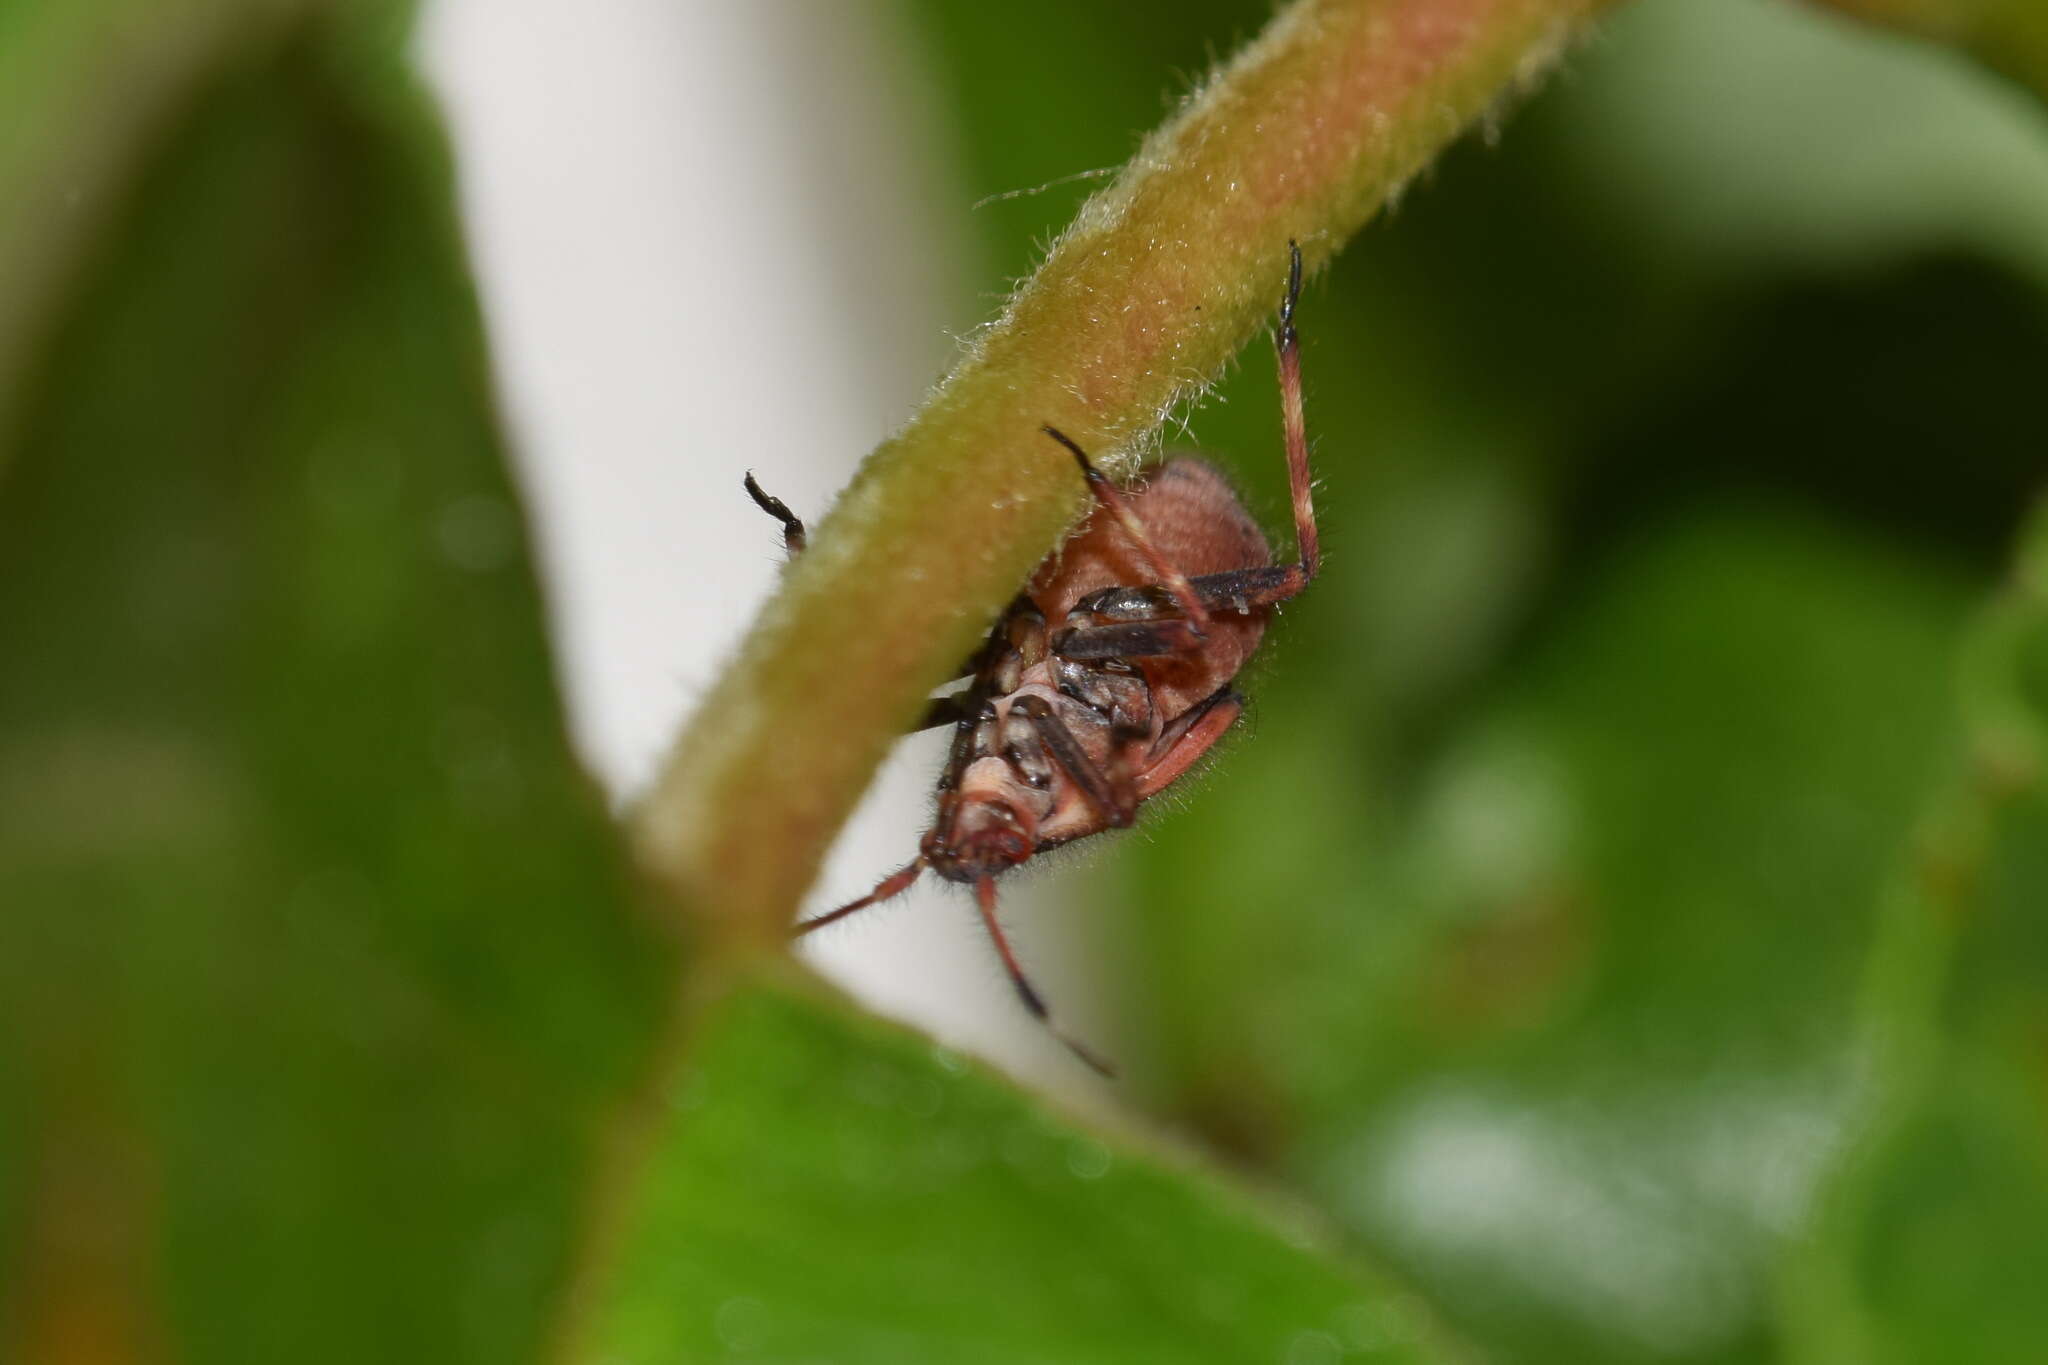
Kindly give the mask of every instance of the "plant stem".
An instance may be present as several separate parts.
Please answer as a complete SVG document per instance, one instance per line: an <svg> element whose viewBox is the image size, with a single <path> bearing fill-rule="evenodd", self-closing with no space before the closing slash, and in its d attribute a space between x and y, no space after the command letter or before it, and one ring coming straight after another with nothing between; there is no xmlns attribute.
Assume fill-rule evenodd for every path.
<svg viewBox="0 0 2048 1365"><path fill-rule="evenodd" d="M868 457L689 726L632 820L638 854L655 880L738 938L779 939L831 840L893 741L1086 506L1071 459L1040 432L1050 422L1072 435L1114 473L1129 474L1166 414L1212 379L1277 306L1292 239L1313 266L1321 263L1470 122L1543 71L1602 0L1298 0L1191 97L1075 222L902 432Z"/></svg>

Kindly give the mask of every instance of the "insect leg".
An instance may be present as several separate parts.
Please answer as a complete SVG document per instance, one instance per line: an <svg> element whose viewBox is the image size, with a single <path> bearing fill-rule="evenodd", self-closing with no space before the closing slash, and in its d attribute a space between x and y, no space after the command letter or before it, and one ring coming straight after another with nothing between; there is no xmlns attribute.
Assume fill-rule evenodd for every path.
<svg viewBox="0 0 2048 1365"><path fill-rule="evenodd" d="M1106 1061L1060 1030L1053 1020L1044 999L1029 982L1002 929L995 913L996 900L994 880L984 875L976 883L977 904L986 928L998 951L1005 969L1027 1010L1079 1059L1103 1076L1113 1079L1116 1071Z"/></svg>
<svg viewBox="0 0 2048 1365"><path fill-rule="evenodd" d="M867 895L824 914L797 923L791 930L792 936L802 936L876 903L890 899L908 889L926 866L925 858L921 855L909 864L886 877Z"/></svg>
<svg viewBox="0 0 2048 1365"><path fill-rule="evenodd" d="M1225 686L1171 723L1153 750L1155 757L1136 781L1136 793L1140 800L1147 799L1163 790L1182 775L1216 743L1242 713L1245 699Z"/></svg>
<svg viewBox="0 0 2048 1365"><path fill-rule="evenodd" d="M1302 259L1298 246L1290 244L1290 271L1276 338L1282 406L1283 434L1296 531L1299 560L1297 564L1259 566L1198 576L1188 582L1195 596L1210 614L1241 613L1286 601L1302 592L1318 573L1320 560L1319 535L1314 513L1300 369L1300 346L1293 319L1302 281Z"/></svg>
<svg viewBox="0 0 2048 1365"><path fill-rule="evenodd" d="M1203 575L1190 581L1214 614L1239 613L1284 602L1297 595L1308 586L1311 576L1301 564L1257 566Z"/></svg>
<svg viewBox="0 0 2048 1365"><path fill-rule="evenodd" d="M1171 613L1171 599L1159 589L1141 586L1106 590L1081 601L1067 619L1087 622L1066 627L1052 636L1051 653L1061 658L1080 661L1162 656L1199 650L1206 638L1193 632L1185 620ZM1287 601L1306 588L1312 577L1303 564L1256 566L1197 576L1187 581L1212 618L1247 612Z"/></svg>
<svg viewBox="0 0 2048 1365"><path fill-rule="evenodd" d="M1293 319L1302 281L1302 258L1298 245L1290 241L1290 267L1286 293L1282 303L1276 341L1284 437L1302 583L1314 578L1319 568L1319 537L1314 514L1300 366L1300 347Z"/></svg>
<svg viewBox="0 0 2048 1365"><path fill-rule="evenodd" d="M1143 751L1146 732L1140 728L1121 724L1111 726L1110 746L1105 769L1105 779L1123 815L1120 821L1112 822L1127 825L1134 821L1136 808L1142 799L1134 761Z"/></svg>
<svg viewBox="0 0 2048 1365"><path fill-rule="evenodd" d="M804 524L783 501L762 489L749 470L743 478L743 487L753 502L782 524L785 549L792 559L806 549L807 533ZM911 733L956 723L969 713L966 693L932 699L910 728ZM988 654L1001 642L993 639L979 648L955 670L953 677L978 672ZM1014 602L1009 614L1018 612Z"/></svg>
<svg viewBox="0 0 2048 1365"><path fill-rule="evenodd" d="M1011 703L1011 712L1023 714L1032 724L1053 759L1080 788L1085 798L1110 827L1128 827L1134 820L1137 801L1134 791L1128 783L1121 790L1089 756L1062 720L1041 697L1026 694Z"/></svg>
<svg viewBox="0 0 2048 1365"><path fill-rule="evenodd" d="M786 551L793 558L802 552L806 545L807 535L804 524L783 501L765 492L748 470L743 479L743 487L751 499L762 509L781 523Z"/></svg>
<svg viewBox="0 0 2048 1365"><path fill-rule="evenodd" d="M1226 684L1166 724L1157 740L1150 749L1149 760L1155 762L1176 746L1184 736L1218 706L1231 706L1241 711L1245 698L1234 691L1232 685Z"/></svg>
<svg viewBox="0 0 2048 1365"><path fill-rule="evenodd" d="M1058 631L1051 640L1051 652L1061 658L1080 661L1161 656L1192 652L1200 648L1205 638L1193 632L1186 621L1175 616L1153 617L1135 615L1133 605L1118 599L1099 609L1078 615L1112 618ZM1308 586L1309 576L1302 565L1268 565L1201 575L1189 580L1190 586L1212 616L1246 612L1287 601Z"/></svg>
<svg viewBox="0 0 2048 1365"><path fill-rule="evenodd" d="M1109 479L1096 469L1080 446L1056 428L1048 425L1041 429L1073 454L1094 497L1117 518L1123 530L1151 566L1161 582L1180 604L1188 621L1198 636L1205 632L1208 624L1208 614L1181 571L1164 557L1152 542L1142 523Z"/></svg>
<svg viewBox="0 0 2048 1365"><path fill-rule="evenodd" d="M1077 661L1166 656L1191 652L1201 647L1203 637L1193 632L1189 622L1176 618L1157 621L1124 622L1067 628L1053 635L1051 651L1060 658Z"/></svg>

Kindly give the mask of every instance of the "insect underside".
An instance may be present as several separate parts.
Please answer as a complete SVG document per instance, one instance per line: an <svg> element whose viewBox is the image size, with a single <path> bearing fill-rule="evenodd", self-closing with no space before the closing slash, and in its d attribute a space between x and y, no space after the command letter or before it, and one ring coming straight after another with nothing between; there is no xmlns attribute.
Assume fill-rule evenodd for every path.
<svg viewBox="0 0 2048 1365"><path fill-rule="evenodd" d="M1245 701L1231 685L1260 642L1273 608L1300 593L1314 577L1319 563L1294 317L1303 264L1294 248L1276 334L1285 450L1299 557L1295 564L1274 564L1265 538L1220 472L1186 455L1165 460L1128 491L1119 491L1068 436L1048 425L1043 431L1071 453L1096 502L1093 513L1012 602L963 671L972 676L964 690L934 700L918 727L953 726L951 752L938 781L938 811L915 859L880 882L868 895L795 926L804 934L904 892L924 870L973 886L983 922L1025 1007L1091 1067L1110 1075L1109 1065L1056 1027L1045 1001L1029 981L996 916L995 876L1048 849L1133 822L1140 805L1186 773L1237 720ZM792 556L805 546L804 524L780 501L762 491L749 473L744 485L755 502L780 521Z"/></svg>

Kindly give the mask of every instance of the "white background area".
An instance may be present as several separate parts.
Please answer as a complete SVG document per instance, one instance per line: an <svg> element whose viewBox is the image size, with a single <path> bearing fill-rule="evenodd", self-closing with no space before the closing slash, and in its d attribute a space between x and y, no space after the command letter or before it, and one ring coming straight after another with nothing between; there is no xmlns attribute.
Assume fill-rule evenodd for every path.
<svg viewBox="0 0 2048 1365"><path fill-rule="evenodd" d="M885 4L807 0L431 0L424 14L418 56L452 127L467 234L494 350L500 396L536 528L574 731L587 760L621 802L642 787L775 581L781 559L778 529L741 494L744 470L813 520L868 450L905 418L951 358L954 336L994 306L964 274L969 214L911 32ZM965 899L929 880L896 903L854 917L806 942L814 964L865 1001L1040 1083L1085 1094L1093 1080L1023 1015ZM943 749L939 735L905 741L840 842L806 907L811 914L860 894L915 853ZM1079 887L1070 870L1005 883L1005 915L1038 982L1077 1033L1116 1053L1091 1000L1090 965L1058 930Z"/></svg>

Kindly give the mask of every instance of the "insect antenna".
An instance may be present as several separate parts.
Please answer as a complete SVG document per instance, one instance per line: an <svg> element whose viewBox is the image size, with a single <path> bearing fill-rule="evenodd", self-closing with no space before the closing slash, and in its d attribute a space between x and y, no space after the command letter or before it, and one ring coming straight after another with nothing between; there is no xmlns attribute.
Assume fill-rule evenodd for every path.
<svg viewBox="0 0 2048 1365"><path fill-rule="evenodd" d="M992 877L982 876L976 883L977 904L986 927L1001 957L1003 965L1025 1006L1036 1019L1079 1059L1105 1078L1116 1079L1115 1069L1107 1061L1065 1033L1056 1025L1044 1000L1028 980L1006 937L995 914L996 902L995 884Z"/></svg>
<svg viewBox="0 0 2048 1365"><path fill-rule="evenodd" d="M836 909L796 924L791 929L792 936L802 936L879 902L893 898L908 889L916 880L926 865L926 859L921 855L909 864L886 877L868 894Z"/></svg>

